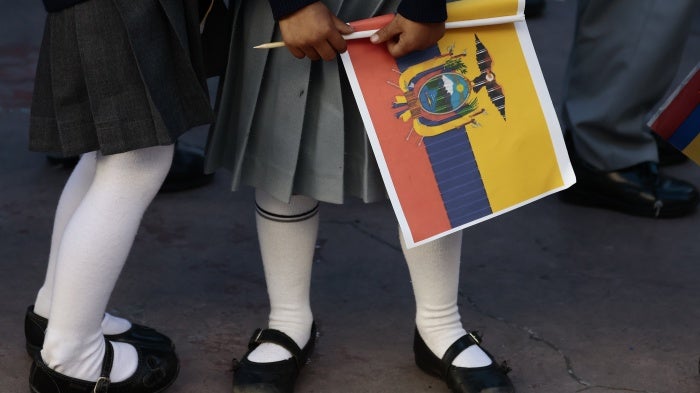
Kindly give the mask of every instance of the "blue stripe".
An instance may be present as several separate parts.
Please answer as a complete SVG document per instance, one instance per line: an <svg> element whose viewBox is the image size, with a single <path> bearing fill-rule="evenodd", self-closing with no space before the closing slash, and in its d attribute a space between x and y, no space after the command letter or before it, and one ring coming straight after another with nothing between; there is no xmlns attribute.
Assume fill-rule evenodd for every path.
<svg viewBox="0 0 700 393"><path fill-rule="evenodd" d="M475 187L481 187L482 183L481 179L477 179L470 181L465 182L463 178L459 177L458 179L453 177L446 180L441 181L441 187L444 187L445 190L451 190L460 187L464 187L468 189L472 189Z"/></svg>
<svg viewBox="0 0 700 393"><path fill-rule="evenodd" d="M396 59L396 63L398 67L401 72L414 65L427 61L436 57L441 56L441 54L438 46L434 44L434 46L422 51L413 52L405 56Z"/></svg>
<svg viewBox="0 0 700 393"><path fill-rule="evenodd" d="M465 128L460 128L431 137L426 137L424 141L426 148L446 210L449 219L452 227L457 227L474 220L488 215L492 212L476 160L473 153Z"/></svg>
<svg viewBox="0 0 700 393"><path fill-rule="evenodd" d="M467 223L484 217L492 213L490 208L485 208L485 209L474 211L467 215L455 217L455 220L460 222Z"/></svg>
<svg viewBox="0 0 700 393"><path fill-rule="evenodd" d="M681 150L685 149L698 135L700 132L700 106L697 106L668 140L672 145Z"/></svg>

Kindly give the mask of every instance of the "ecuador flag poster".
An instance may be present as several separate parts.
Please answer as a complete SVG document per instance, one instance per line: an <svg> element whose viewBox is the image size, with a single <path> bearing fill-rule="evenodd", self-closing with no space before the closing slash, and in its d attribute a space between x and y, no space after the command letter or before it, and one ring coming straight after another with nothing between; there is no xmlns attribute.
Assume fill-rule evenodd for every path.
<svg viewBox="0 0 700 393"><path fill-rule="evenodd" d="M385 47L372 44L367 40L350 40L342 58L390 198L408 247L419 245L514 209L568 187L575 181L555 111L548 93L524 19L512 23L513 17L523 16L524 0L448 0L448 31L434 47L396 59L390 56ZM353 22L356 31L374 30L386 25L393 15ZM480 27L450 28L455 25ZM500 22L510 17L511 23Z"/></svg>

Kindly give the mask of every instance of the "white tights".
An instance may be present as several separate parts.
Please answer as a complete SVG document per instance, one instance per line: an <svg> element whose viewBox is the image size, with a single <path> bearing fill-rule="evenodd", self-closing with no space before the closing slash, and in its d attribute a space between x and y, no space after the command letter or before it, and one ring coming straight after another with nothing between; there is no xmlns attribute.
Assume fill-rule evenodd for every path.
<svg viewBox="0 0 700 393"><path fill-rule="evenodd" d="M105 156L95 152L84 154L67 183L60 198L54 224L49 261L45 282L38 294L34 311L50 318L41 355L48 366L63 374L83 380L95 380L99 377L104 353L103 325L106 306L132 245L143 214L162 184L171 164L174 145L153 147L117 154ZM138 363L135 349L128 344L114 343L115 357L111 376L112 382L118 382L132 375Z"/></svg>

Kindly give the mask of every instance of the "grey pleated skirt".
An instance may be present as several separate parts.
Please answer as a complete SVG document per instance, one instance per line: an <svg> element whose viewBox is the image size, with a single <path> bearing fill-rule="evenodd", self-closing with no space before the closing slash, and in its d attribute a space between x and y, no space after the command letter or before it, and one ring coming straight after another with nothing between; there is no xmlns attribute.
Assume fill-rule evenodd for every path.
<svg viewBox="0 0 700 393"><path fill-rule="evenodd" d="M217 109L217 120L211 131L207 151L207 170L212 171L222 166L233 172L233 190L247 184L264 190L280 200L288 202L290 195L306 195L325 202L342 203L348 196L358 197L368 202L386 199L385 190L354 99L341 64L337 62L314 62L296 59L285 49L264 51L252 49L254 45L281 39L266 1L238 1L234 26L229 63ZM351 21L396 11L399 0L324 0L325 4L343 20Z"/></svg>
<svg viewBox="0 0 700 393"><path fill-rule="evenodd" d="M172 144L180 134L198 125L211 123L212 112L200 78L193 68L190 55L187 22L183 0L90 0L47 17L37 70L30 122L30 150L57 153L68 156L99 150L102 154L113 154L152 146Z"/></svg>

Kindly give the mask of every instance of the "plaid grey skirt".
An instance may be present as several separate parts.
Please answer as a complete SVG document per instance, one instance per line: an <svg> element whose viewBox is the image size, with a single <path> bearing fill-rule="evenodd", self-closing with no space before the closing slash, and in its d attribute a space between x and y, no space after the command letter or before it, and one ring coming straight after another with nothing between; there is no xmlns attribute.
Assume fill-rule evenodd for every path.
<svg viewBox="0 0 700 393"><path fill-rule="evenodd" d="M202 84L202 79L193 68L190 53L187 24L189 19L182 0L90 0L60 12L48 14L37 69L30 121L30 150L57 153L68 156L99 150L102 154L113 154L152 146L173 144L178 136L195 126L210 123L212 118L208 97Z"/></svg>
<svg viewBox="0 0 700 393"><path fill-rule="evenodd" d="M217 120L211 131L207 151L207 170L212 171L219 167L225 167L233 172L232 190L247 185L262 189L281 201L288 201L291 195L305 195L324 202L341 203L349 197L358 197L367 202L385 200L386 192L364 128L362 120L345 74L338 62L313 62L294 58L286 49L266 50L252 49L254 45L281 39L267 1L238 1L228 65L218 109ZM322 0L325 4L343 20L351 21L396 11L399 0Z"/></svg>

